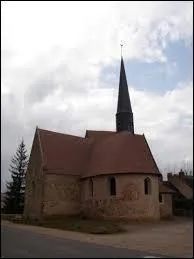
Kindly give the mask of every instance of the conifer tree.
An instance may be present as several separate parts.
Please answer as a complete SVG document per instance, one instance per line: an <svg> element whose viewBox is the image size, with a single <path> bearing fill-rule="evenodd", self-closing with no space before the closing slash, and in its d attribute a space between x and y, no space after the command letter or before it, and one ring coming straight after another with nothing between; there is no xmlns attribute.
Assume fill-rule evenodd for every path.
<svg viewBox="0 0 194 259"><path fill-rule="evenodd" d="M23 213L24 205L25 184L25 178L28 161L27 151L25 147L24 141L22 140L16 152L16 153L11 160L10 168L9 170L11 173L11 181L7 183L6 188L7 186L7 189L5 197L5 204L4 209L5 213L14 214L19 214Z"/></svg>

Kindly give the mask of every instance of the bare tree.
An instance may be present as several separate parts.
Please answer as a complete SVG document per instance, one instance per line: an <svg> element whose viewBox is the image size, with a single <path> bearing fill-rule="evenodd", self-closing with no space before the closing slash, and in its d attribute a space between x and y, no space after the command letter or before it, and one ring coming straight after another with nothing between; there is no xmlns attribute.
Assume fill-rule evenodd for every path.
<svg viewBox="0 0 194 259"><path fill-rule="evenodd" d="M169 163L164 167L161 169L162 172L167 173L178 174L181 170L187 175L193 176L193 161L188 160L184 160L178 164L173 163Z"/></svg>
<svg viewBox="0 0 194 259"><path fill-rule="evenodd" d="M180 169L181 169L188 175L193 176L193 161L190 161L186 160L188 161L183 161L180 167Z"/></svg>

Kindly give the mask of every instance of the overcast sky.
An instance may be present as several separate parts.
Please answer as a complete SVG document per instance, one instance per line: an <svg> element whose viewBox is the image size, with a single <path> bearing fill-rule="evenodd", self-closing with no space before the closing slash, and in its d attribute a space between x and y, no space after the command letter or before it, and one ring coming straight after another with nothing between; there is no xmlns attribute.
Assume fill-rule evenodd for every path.
<svg viewBox="0 0 194 259"><path fill-rule="evenodd" d="M120 62L120 41L124 42L123 53L134 117L135 132L139 134L145 134L159 168L164 172L166 167L173 166L181 166L184 161L192 162L193 150L193 80L192 72L193 64L193 1L133 2L97 2L35 1L21 2L1 1L1 8L1 115L1 187L5 187L5 181L9 179L8 165L23 136L29 153L30 153L35 127L83 136L86 129L101 130L115 130L115 117L117 102Z"/></svg>

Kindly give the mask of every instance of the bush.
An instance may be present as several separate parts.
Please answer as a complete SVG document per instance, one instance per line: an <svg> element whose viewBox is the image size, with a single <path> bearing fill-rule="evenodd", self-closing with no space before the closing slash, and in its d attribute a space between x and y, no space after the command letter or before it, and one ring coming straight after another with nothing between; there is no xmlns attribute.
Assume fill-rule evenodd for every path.
<svg viewBox="0 0 194 259"><path fill-rule="evenodd" d="M18 217L22 217L22 215L20 214L1 214L1 219L4 220L12 221L15 217L17 218Z"/></svg>
<svg viewBox="0 0 194 259"><path fill-rule="evenodd" d="M193 199L187 199L183 200L175 200L174 204L175 208L176 209L191 210L193 210Z"/></svg>

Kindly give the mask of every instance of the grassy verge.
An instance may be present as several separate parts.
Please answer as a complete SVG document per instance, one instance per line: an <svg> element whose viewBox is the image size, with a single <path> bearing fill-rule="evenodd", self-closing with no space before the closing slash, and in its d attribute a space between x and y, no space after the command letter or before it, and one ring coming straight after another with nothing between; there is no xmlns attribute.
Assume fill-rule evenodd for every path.
<svg viewBox="0 0 194 259"><path fill-rule="evenodd" d="M9 220L14 223L33 225L40 226L48 228L54 228L64 230L74 231L93 234L112 234L117 233L124 232L124 228L122 228L121 224L117 222L113 221L104 220L96 219L84 219L77 216L54 216L45 218L40 221L36 220L24 220L23 216L18 217L10 217Z"/></svg>

